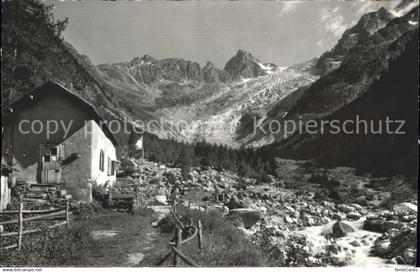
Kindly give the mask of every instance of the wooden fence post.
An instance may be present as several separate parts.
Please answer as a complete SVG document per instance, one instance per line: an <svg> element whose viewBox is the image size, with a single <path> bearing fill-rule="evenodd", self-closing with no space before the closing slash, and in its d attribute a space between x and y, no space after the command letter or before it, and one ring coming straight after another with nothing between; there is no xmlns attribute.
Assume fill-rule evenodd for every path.
<svg viewBox="0 0 420 272"><path fill-rule="evenodd" d="M188 216L190 211L190 206L191 202L189 200L188 204L187 211L186 215Z"/></svg>
<svg viewBox="0 0 420 272"><path fill-rule="evenodd" d="M203 244L202 229L202 225L201 220L198 220L197 224L198 234L197 239L198 237L198 247L201 251L203 248Z"/></svg>
<svg viewBox="0 0 420 272"><path fill-rule="evenodd" d="M205 212L207 212L207 202L205 202Z"/></svg>
<svg viewBox="0 0 420 272"><path fill-rule="evenodd" d="M20 253L22 245L23 225L23 207L22 196L19 201L19 213L18 224L19 222L18 231L18 250Z"/></svg>
<svg viewBox="0 0 420 272"><path fill-rule="evenodd" d="M193 267L198 267L198 265L191 259L185 255L179 250L173 247L172 248L173 252L174 250L174 254L180 255L179 256L182 260L188 264Z"/></svg>
<svg viewBox="0 0 420 272"><path fill-rule="evenodd" d="M70 228L70 224L69 209L70 209L69 200L67 200L66 205L66 216L67 228Z"/></svg>
<svg viewBox="0 0 420 272"><path fill-rule="evenodd" d="M182 238L182 229L178 228L176 228L175 231L175 247L180 250ZM174 253L174 256L173 263L175 267L178 265L179 259L178 255L175 251Z"/></svg>

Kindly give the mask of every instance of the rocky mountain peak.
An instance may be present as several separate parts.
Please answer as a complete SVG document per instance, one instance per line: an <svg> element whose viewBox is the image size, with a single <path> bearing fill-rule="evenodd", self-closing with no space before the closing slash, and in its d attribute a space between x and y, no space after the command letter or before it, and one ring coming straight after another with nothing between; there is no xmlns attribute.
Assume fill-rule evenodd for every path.
<svg viewBox="0 0 420 272"><path fill-rule="evenodd" d="M323 75L339 67L344 58L351 49L359 42L366 39L380 29L386 26L395 16L385 8L382 7L376 11L368 13L362 16L355 26L345 31L340 39L337 43L331 50L324 53L319 59L315 66L314 72L319 75Z"/></svg>
<svg viewBox="0 0 420 272"><path fill-rule="evenodd" d="M151 62L155 61L155 59L149 55L147 54L146 54L139 60L146 62Z"/></svg>
<svg viewBox="0 0 420 272"><path fill-rule="evenodd" d="M394 18L393 14L385 8L381 7L380 9L374 12L372 12L368 13L361 17L361 18L354 28L351 29L361 31L366 31L370 34L372 34L378 30L379 29L383 27L390 21Z"/></svg>
<svg viewBox="0 0 420 272"><path fill-rule="evenodd" d="M261 62L246 51L242 49L239 49L234 57L229 60L225 65L224 70L228 72L232 75L234 79L247 78L255 77L267 74L262 67Z"/></svg>
<svg viewBox="0 0 420 272"><path fill-rule="evenodd" d="M237 59L241 60L245 62L249 61L260 62L259 60L255 58L252 54L243 49L239 49L236 54L232 59Z"/></svg>
<svg viewBox="0 0 420 272"><path fill-rule="evenodd" d="M238 50L236 55L239 56L245 57L249 57L253 58L253 57L250 53L243 49L240 49Z"/></svg>

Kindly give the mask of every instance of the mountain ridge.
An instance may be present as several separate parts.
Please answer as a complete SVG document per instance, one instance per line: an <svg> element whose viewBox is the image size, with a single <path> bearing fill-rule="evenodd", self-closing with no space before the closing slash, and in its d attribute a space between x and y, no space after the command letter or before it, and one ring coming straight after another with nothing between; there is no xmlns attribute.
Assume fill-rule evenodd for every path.
<svg viewBox="0 0 420 272"><path fill-rule="evenodd" d="M207 61L206 65L201 67L199 63L181 58L166 58L158 60L146 54L142 57L135 57L131 60L126 62L119 62L111 64L107 63L97 65L97 68L103 73L109 77L114 77L119 75L115 69L121 69L125 70L124 72L128 73L138 82L150 84L165 80L169 80L178 82L183 81L192 81L208 83L220 82L227 83L234 81L266 75L275 71L280 67L272 63L263 63L256 58L250 53L240 48L235 55L227 61L223 69L216 67L211 61Z"/></svg>

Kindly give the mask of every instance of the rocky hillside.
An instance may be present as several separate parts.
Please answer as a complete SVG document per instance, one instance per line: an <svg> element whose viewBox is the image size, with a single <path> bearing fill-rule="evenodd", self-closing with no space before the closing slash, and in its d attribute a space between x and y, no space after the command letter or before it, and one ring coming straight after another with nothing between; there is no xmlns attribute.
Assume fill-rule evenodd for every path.
<svg viewBox="0 0 420 272"><path fill-rule="evenodd" d="M392 19L382 28L371 34L366 30L363 35L356 35L360 38L365 36L354 44L345 42L355 29L362 29L367 26L376 26L368 30L373 31L375 27L383 24L392 17L391 13L381 9L376 13L371 13L362 17L357 25L344 33L343 37L333 49L322 56L318 61L314 60L297 66L293 69L309 69L313 71L322 63L333 56L340 60L336 67L320 78L299 94L290 97L291 103L287 103L288 107L282 106L283 102L279 102L277 109L282 109L276 113L271 113L263 123L262 127L267 128L274 119L283 122L287 120L302 120L319 119L329 115L347 105L367 91L374 81L378 79L382 73L388 69L389 62L399 56L405 47L407 41L406 34L413 31L418 31L418 6L401 17L396 17ZM277 135L258 133L247 142L255 145L261 145L279 140L287 136L282 129Z"/></svg>
<svg viewBox="0 0 420 272"><path fill-rule="evenodd" d="M401 46L398 45L404 42L403 35L410 31L418 29L418 6L402 17L398 17L390 21L385 27L380 29L369 37L362 39L354 46L349 51L345 56L340 66L315 82L305 93L291 111L291 114L320 115L329 114L337 110L350 102L365 92L368 87L372 84L373 80L378 78L381 72L386 70L390 59L394 58L401 54Z"/></svg>
<svg viewBox="0 0 420 272"><path fill-rule="evenodd" d="M338 120L342 122L346 120L356 120L357 115L360 120L367 120L371 125L374 121L373 131L364 132L366 126L361 126L361 134L339 134L327 133L323 135L297 135L282 142L277 146L279 153L293 157L306 158L315 158L319 161L331 165L351 165L365 171L372 171L383 174L402 173L417 175L417 117L418 106L416 98L418 94L417 82L418 78L418 69L416 56L418 52L417 44L418 30L409 31L397 42L390 46L395 50L403 50L401 54L390 62L389 68L380 75L379 79L374 82L365 93L349 104L325 119L330 120ZM403 120L404 124L401 128L401 134L388 134L385 130L385 124L380 125L379 122L387 119L394 120ZM390 126L391 131L395 131L400 126L395 123ZM347 129L356 129L356 125L347 126Z"/></svg>
<svg viewBox="0 0 420 272"><path fill-rule="evenodd" d="M361 17L357 24L344 32L341 38L333 48L321 55L314 68L316 73L320 75L324 75L332 70L338 68L349 51L360 41L366 39L380 29L387 25L394 17L391 12L384 8L381 8L377 11L371 12Z"/></svg>
<svg viewBox="0 0 420 272"><path fill-rule="evenodd" d="M66 27L67 21L58 21L53 19L50 7L34 0L28 1L7 1L3 3L2 38L2 108L22 96L31 91L36 87L43 84L48 80L54 80L65 86L71 91L76 93L94 105L105 119L114 120L122 120L124 116L140 116L147 119L149 115L144 98L144 89L129 89L114 85L105 80L86 56L80 55L70 44L63 40L59 33ZM123 144L127 143L129 135L116 135Z"/></svg>

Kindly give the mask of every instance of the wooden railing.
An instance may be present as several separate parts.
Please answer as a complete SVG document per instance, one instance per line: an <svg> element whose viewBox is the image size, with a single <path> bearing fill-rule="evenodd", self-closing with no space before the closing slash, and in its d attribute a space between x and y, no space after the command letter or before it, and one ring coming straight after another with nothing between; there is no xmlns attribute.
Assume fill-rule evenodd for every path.
<svg viewBox="0 0 420 272"><path fill-rule="evenodd" d="M197 246L201 254L203 251L203 244L202 225L201 220L197 220L197 225L195 226L191 222L191 225L184 225L176 213L176 206L174 205L170 210L171 214L175 221L177 226L175 229L175 236L169 244L171 251L162 258L156 265L159 266L161 265L173 255L173 265L178 266L180 262L179 259L181 259L190 266L194 267L198 266L196 262L186 255L181 251L182 245L186 244L196 238L197 238ZM192 233L188 238L182 239L184 233L191 233L192 229ZM190 207L189 203L187 213L188 214Z"/></svg>
<svg viewBox="0 0 420 272"><path fill-rule="evenodd" d="M24 205L21 198L19 205L19 210L14 210L4 211L0 212L0 216L2 215L17 216L17 219L14 219L6 221L0 221L0 225L3 231L3 226L8 225L17 224L19 230L15 232L0 232L0 250L6 250L10 249L17 248L20 253L23 241L23 235L31 234L43 231L40 227L34 229L24 230L24 222L31 221L42 221L61 220L60 222L47 226L48 229L52 229L61 226L66 225L68 229L70 226L70 213L69 201L67 200L65 209L41 210L24 210ZM4 237L13 237L17 235L17 243L6 246L3 246L3 241L2 241ZM24 215L36 215L29 217L24 217ZM56 217L61 215L62 217Z"/></svg>

